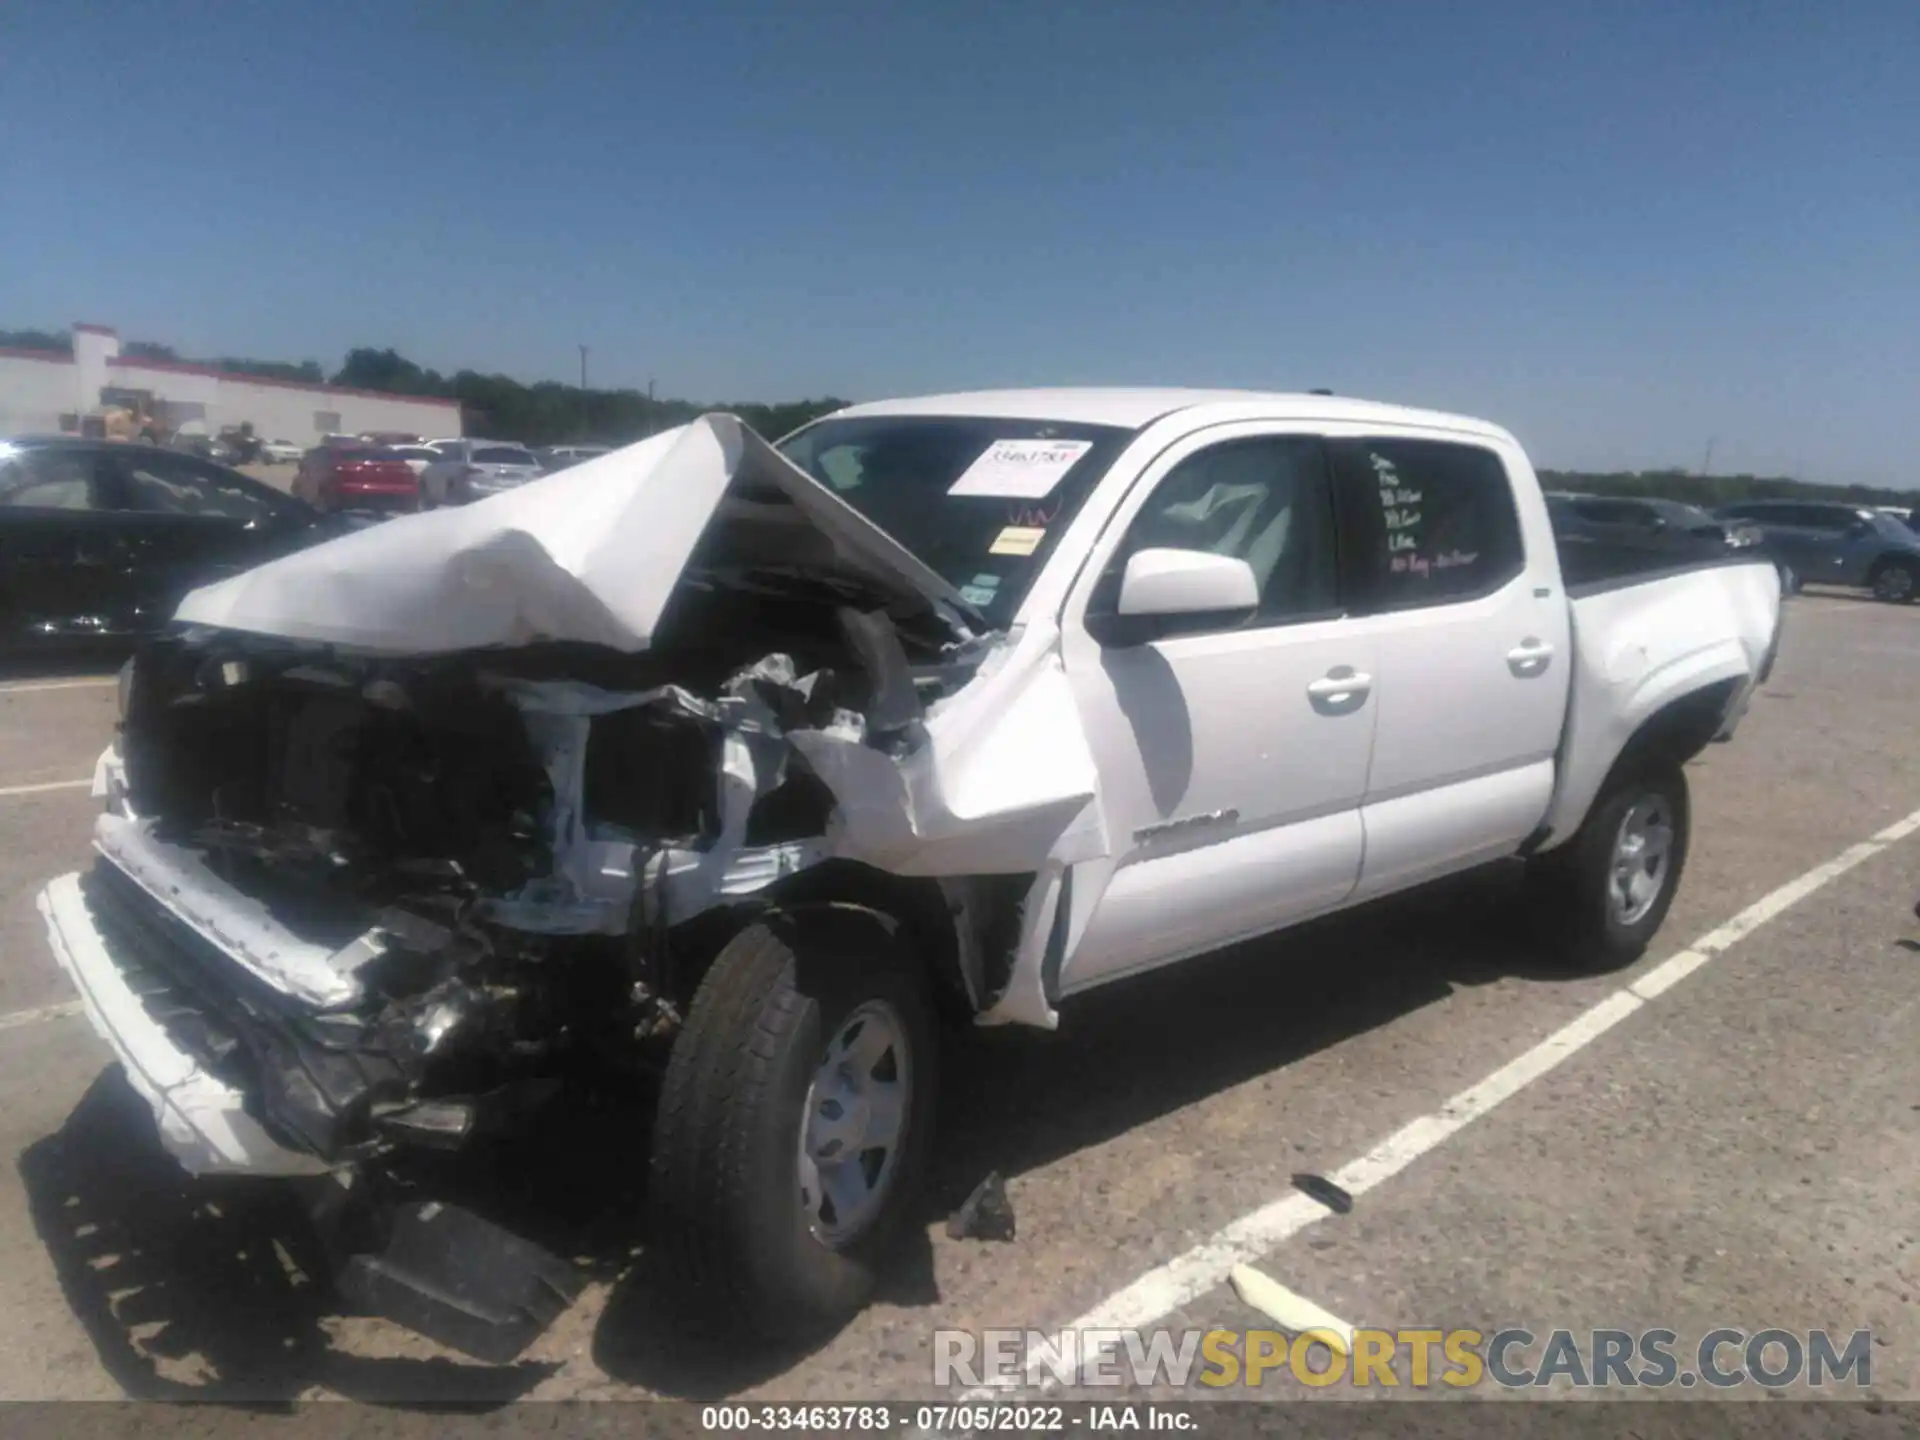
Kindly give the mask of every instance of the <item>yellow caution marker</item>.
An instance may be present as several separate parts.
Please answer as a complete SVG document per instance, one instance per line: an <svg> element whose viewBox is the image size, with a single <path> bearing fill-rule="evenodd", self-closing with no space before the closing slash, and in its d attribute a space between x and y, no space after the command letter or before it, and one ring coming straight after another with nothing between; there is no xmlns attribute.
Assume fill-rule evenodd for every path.
<svg viewBox="0 0 1920 1440"><path fill-rule="evenodd" d="M1265 1274L1247 1265L1234 1266L1228 1277L1232 1288L1242 1301L1271 1319L1283 1330L1296 1336L1315 1331L1316 1338L1328 1339L1330 1347L1344 1356L1351 1356L1353 1344L1353 1327L1311 1301L1287 1289Z"/></svg>

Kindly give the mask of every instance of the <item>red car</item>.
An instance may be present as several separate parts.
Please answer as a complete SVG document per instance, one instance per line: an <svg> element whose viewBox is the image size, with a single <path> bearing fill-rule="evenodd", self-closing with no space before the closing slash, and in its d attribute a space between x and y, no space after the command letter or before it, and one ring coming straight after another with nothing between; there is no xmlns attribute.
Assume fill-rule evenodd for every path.
<svg viewBox="0 0 1920 1440"><path fill-rule="evenodd" d="M354 446L322 445L304 455L292 485L292 495L323 511L411 512L420 509L420 487L414 472L405 459L391 449L367 445Z"/></svg>

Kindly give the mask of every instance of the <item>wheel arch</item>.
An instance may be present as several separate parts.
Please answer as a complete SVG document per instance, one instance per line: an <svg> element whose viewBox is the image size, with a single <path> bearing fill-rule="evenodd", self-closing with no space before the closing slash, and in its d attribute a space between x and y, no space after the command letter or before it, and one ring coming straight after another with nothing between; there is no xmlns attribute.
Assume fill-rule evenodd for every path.
<svg viewBox="0 0 1920 1440"><path fill-rule="evenodd" d="M1654 762L1681 767L1704 751L1721 731L1729 708L1737 698L1744 682L1737 677L1713 682L1670 700L1649 716L1633 731L1604 775L1596 793L1605 793L1626 775Z"/></svg>
<svg viewBox="0 0 1920 1440"><path fill-rule="evenodd" d="M1748 682L1742 674L1711 679L1664 700L1634 725L1603 768L1587 764L1584 772L1593 777L1580 787L1583 794L1564 793L1556 798L1551 815L1522 850L1529 855L1558 849L1576 835L1595 804L1627 775L1656 762L1680 768L1700 754L1725 731L1728 716ZM1565 753L1560 762L1564 768L1571 763Z"/></svg>
<svg viewBox="0 0 1920 1440"><path fill-rule="evenodd" d="M1021 902L1034 879L1031 875L976 877L959 880L901 876L854 861L834 859L795 873L739 904L705 920L696 942L685 947L701 958L679 967L675 989L690 997L706 967L732 937L770 912L796 912L827 909L863 912L904 939L907 953L927 971L941 1015L969 1020L989 1003L998 984L1004 983Z"/></svg>
<svg viewBox="0 0 1920 1440"><path fill-rule="evenodd" d="M1889 550L1879 555L1870 565L1866 577L1866 585L1870 588L1876 585L1880 576L1896 565L1903 566L1914 573L1916 582L1920 582L1920 557L1908 552Z"/></svg>

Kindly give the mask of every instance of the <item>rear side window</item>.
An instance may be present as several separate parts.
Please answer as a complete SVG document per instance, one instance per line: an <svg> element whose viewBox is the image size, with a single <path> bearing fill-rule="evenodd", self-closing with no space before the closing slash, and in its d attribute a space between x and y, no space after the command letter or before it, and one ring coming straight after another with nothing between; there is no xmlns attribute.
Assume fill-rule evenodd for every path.
<svg viewBox="0 0 1920 1440"><path fill-rule="evenodd" d="M1480 446L1427 440L1365 439L1335 442L1343 495L1353 512L1359 587L1375 609L1395 610L1462 602L1494 593L1525 569L1524 551L1510 480L1497 454Z"/></svg>
<svg viewBox="0 0 1920 1440"><path fill-rule="evenodd" d="M1844 530L1856 517L1848 512L1815 505L1798 507L1791 518L1791 522L1811 529L1834 532Z"/></svg>

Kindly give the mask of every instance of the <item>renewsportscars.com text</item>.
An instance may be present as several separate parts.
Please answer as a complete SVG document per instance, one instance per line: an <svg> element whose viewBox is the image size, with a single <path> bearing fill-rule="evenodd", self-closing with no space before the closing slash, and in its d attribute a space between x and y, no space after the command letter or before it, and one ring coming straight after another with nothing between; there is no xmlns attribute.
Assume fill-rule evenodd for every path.
<svg viewBox="0 0 1920 1440"><path fill-rule="evenodd" d="M1862 1390L1871 1385L1872 1335L1866 1329L1848 1333L1721 1327L1688 1342L1669 1329L1526 1330L1357 1329L1350 1338L1319 1329L1292 1336L1274 1330L935 1331L932 1379L943 1387L1054 1385L1065 1387L1253 1387L1286 1376L1307 1387L1405 1388L1625 1388L1845 1387Z"/></svg>

